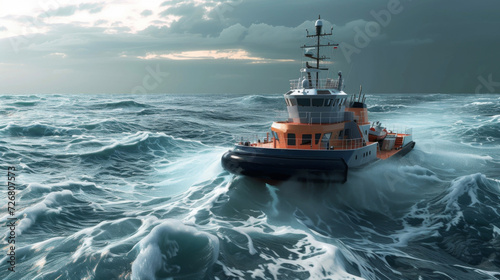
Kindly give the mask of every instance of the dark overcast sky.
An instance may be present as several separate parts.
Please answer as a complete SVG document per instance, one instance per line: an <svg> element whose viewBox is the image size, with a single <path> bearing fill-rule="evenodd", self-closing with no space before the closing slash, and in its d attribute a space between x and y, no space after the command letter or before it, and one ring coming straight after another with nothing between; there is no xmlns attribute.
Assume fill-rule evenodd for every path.
<svg viewBox="0 0 500 280"><path fill-rule="evenodd" d="M346 80L346 92L356 92L361 83L365 92L384 93L429 93L500 92L500 1L360 0L345 1L327 0L309 1L283 0L220 0L126 1L44 1L28 0L0 4L0 93L177 93L285 93L289 87L288 80L298 78L302 60L302 52L299 46L309 42L305 39L305 29L314 30L314 22L320 13L327 31L333 25L334 41L342 45L333 52L332 76L338 71L342 71Z"/></svg>

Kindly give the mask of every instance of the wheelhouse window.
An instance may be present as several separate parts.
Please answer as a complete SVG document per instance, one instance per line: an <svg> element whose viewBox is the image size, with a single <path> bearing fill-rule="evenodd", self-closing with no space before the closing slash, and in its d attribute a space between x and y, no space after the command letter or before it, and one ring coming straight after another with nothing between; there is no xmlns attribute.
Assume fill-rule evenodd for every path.
<svg viewBox="0 0 500 280"><path fill-rule="evenodd" d="M296 137L294 133L288 133L287 141L287 145L290 146L295 146L296 144Z"/></svg>
<svg viewBox="0 0 500 280"><path fill-rule="evenodd" d="M301 98L297 99L298 106L311 106L311 102L309 101L312 101L308 98Z"/></svg>
<svg viewBox="0 0 500 280"><path fill-rule="evenodd" d="M312 99L312 106L318 107L322 107L323 105L324 99Z"/></svg>
<svg viewBox="0 0 500 280"><path fill-rule="evenodd" d="M321 137L321 133L316 133L315 136L315 144L317 145L319 142Z"/></svg>
<svg viewBox="0 0 500 280"><path fill-rule="evenodd" d="M291 106L297 106L297 100L295 99L289 99Z"/></svg>
<svg viewBox="0 0 500 280"><path fill-rule="evenodd" d="M332 101L334 100L331 99L327 99L325 103L325 107L326 105L327 107L332 105Z"/></svg>
<svg viewBox="0 0 500 280"><path fill-rule="evenodd" d="M277 134L276 132L272 131L272 133L274 137L276 140L277 141L279 142L278 132Z"/></svg>
<svg viewBox="0 0 500 280"><path fill-rule="evenodd" d="M301 145L310 145L312 142L312 134L303 134L302 136L302 140Z"/></svg>

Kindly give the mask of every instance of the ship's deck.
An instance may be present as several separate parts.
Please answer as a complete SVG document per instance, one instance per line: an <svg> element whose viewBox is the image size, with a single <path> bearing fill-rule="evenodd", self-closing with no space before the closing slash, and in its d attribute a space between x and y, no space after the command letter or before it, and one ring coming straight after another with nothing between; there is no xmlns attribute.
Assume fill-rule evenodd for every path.
<svg viewBox="0 0 500 280"><path fill-rule="evenodd" d="M382 150L377 151L377 157L380 159L384 160L388 158L389 158L394 155L401 150L399 149L395 149L394 147L394 149L386 151L382 151Z"/></svg>
<svg viewBox="0 0 500 280"><path fill-rule="evenodd" d="M380 147L377 150L377 158L384 160L391 157L400 151L402 147L403 142L403 138L411 134L395 133L387 133L396 138L396 141L393 148L390 150L381 150ZM334 150L343 150L356 149L365 146L361 143L356 143L356 145L342 145L345 140L332 140L332 144L334 144ZM276 148L273 141L265 141L263 142L251 143L250 146L264 148L272 148L270 149ZM299 149L310 150L309 146L305 145L303 147L299 146L290 149ZM377 142L366 142L366 145L371 145Z"/></svg>

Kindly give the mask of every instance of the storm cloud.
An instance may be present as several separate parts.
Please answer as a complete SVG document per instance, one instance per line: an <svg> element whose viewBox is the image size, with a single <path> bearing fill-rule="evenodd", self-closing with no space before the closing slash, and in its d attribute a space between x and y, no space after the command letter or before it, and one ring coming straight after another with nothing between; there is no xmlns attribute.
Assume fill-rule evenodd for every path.
<svg viewBox="0 0 500 280"><path fill-rule="evenodd" d="M0 69L1 93L121 93L140 92L283 93L288 90L288 80L297 78L303 57L300 46L311 42L305 38L306 30L313 31L315 21L320 13L327 31L333 26L333 42L340 43L339 48L327 54L334 60L329 66L333 73L343 71L346 82L346 92L355 92L361 83L366 92L382 93L389 92L492 92L492 86L483 85L487 80L500 81L500 73L498 69L500 38L497 34L500 19L497 15L500 5L499 1L487 0L475 3L464 1L449 2L396 0L354 1L283 1L244 0L228 1L181 0L177 1L153 1L122 4L88 1L76 1L65 3L41 5L39 1L28 1L32 6L27 4L0 8ZM143 85L148 76L157 78L153 84ZM156 75L152 73L159 70L161 75Z"/></svg>

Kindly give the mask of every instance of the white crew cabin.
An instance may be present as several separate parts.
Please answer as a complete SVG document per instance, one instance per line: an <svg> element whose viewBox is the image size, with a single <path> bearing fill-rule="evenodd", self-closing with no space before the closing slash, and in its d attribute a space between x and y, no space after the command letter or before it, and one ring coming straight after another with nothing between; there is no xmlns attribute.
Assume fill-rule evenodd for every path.
<svg viewBox="0 0 500 280"><path fill-rule="evenodd" d="M321 124L336 123L351 120L353 120L352 112L345 112L347 94L342 91L342 76L339 71L338 79L325 78L320 80L320 72L325 70L310 68L301 68L301 78L290 80L290 90L284 96L287 107L290 122L298 123Z"/></svg>

